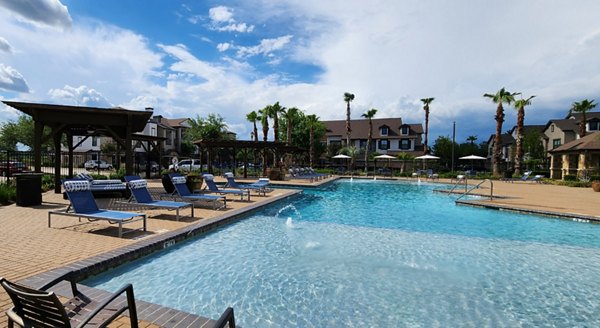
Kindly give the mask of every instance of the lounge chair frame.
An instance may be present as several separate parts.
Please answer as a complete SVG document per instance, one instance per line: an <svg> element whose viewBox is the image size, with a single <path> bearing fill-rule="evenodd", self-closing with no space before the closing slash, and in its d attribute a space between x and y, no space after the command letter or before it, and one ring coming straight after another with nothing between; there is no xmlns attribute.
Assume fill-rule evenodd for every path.
<svg viewBox="0 0 600 328"><path fill-rule="evenodd" d="M179 221L180 217L180 210L186 208L191 208L191 217L194 218L194 204L190 202L182 202L158 200L152 200L148 202L141 201L136 198L136 190L146 189L141 191L148 193L145 198L149 198L152 199L147 189L146 180L145 180L138 176L126 176L125 178L129 187L131 191L131 196L127 202L119 202L119 203L132 205L149 208L150 209L166 209L170 211L175 210L176 212L176 221Z"/></svg>
<svg viewBox="0 0 600 328"><path fill-rule="evenodd" d="M126 311L129 311L130 325L134 328L138 328L137 312L132 284L128 284L101 301L93 301L79 291L72 272L68 272L44 285L40 289L35 289L11 282L0 277L0 284L6 291L13 302L13 307L7 311L9 328L13 328L15 323L22 327L82 327L90 325L105 327ZM73 296L63 305L56 294L46 290L63 281L69 281ZM121 298L122 294L126 294L126 301Z"/></svg>
<svg viewBox="0 0 600 328"><path fill-rule="evenodd" d="M227 208L227 200L225 196L221 196L200 194L191 193L187 186L185 182L185 177L179 174L171 174L170 177L175 189L173 193L163 194L159 196L161 200L165 198L176 199L180 199L191 202L202 201L211 202L214 210ZM223 201L223 205L218 207L217 205L219 201Z"/></svg>
<svg viewBox="0 0 600 328"><path fill-rule="evenodd" d="M123 234L139 230L147 231L147 218L146 214L141 213L118 211L98 209L93 196L89 188L89 182L84 180L65 180L63 184L71 203L65 209L50 211L48 213L48 227L51 228L52 215L60 215L65 216L78 217L80 221L84 218L90 221L96 221L101 220L106 221L110 224L118 224L118 237L121 238ZM84 193L83 196L87 201L87 205L95 207L86 212L79 212L72 210L73 200L70 192L75 192ZM143 227L139 229L135 229L131 231L123 232L123 225L136 222L138 221L143 221ZM78 190L67 190L72 188L71 185L75 186L76 183L78 188L82 188Z"/></svg>

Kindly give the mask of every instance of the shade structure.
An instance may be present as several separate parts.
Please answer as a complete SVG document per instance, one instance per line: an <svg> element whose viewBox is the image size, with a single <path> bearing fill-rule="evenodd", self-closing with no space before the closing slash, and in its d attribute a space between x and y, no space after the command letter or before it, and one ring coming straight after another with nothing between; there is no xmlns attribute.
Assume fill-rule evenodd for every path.
<svg viewBox="0 0 600 328"><path fill-rule="evenodd" d="M389 155L385 154L383 155L379 155L374 157L374 159L392 159L396 158L396 157Z"/></svg>
<svg viewBox="0 0 600 328"><path fill-rule="evenodd" d="M334 156L331 158L338 159L349 159L352 157L344 154L339 154Z"/></svg>
<svg viewBox="0 0 600 328"><path fill-rule="evenodd" d="M458 158L461 160L486 160L487 158L481 156L473 155L467 155L469 156L465 156Z"/></svg>
<svg viewBox="0 0 600 328"><path fill-rule="evenodd" d="M435 156L427 154L426 155L422 155L422 156L415 157L415 159L419 159L426 160L430 159L434 160L435 159L439 159L440 157Z"/></svg>

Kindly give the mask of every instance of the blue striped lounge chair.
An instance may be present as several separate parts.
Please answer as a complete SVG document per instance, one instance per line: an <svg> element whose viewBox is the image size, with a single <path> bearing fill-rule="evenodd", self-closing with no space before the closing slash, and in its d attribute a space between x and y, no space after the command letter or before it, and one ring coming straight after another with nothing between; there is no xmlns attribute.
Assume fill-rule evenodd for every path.
<svg viewBox="0 0 600 328"><path fill-rule="evenodd" d="M51 227L51 221L52 215L72 216L81 218L85 218L91 221L102 220L108 221L109 223L118 225L118 235L120 238L124 234L122 226L126 224L142 220L143 222L143 231L146 231L146 215L141 213L118 211L99 209L90 188L90 182L86 180L72 179L63 181L63 186L70 202L70 205L65 210L51 211L48 212L48 227Z"/></svg>
<svg viewBox="0 0 600 328"><path fill-rule="evenodd" d="M266 196L266 193L272 189L268 188L270 184L269 180L259 180L253 183L237 183L234 178L233 173L228 172L223 175L226 177L227 181L226 187L247 190L249 191L254 190L260 195Z"/></svg>
<svg viewBox="0 0 600 328"><path fill-rule="evenodd" d="M222 208L226 208L226 197L222 196L214 195L198 194L192 193L189 189L186 184L186 180L185 176L177 175L171 175L171 180L175 188L174 194L172 195L185 201L191 201L198 202L202 201L211 203L213 205L213 209ZM218 206L219 202L223 202L223 206Z"/></svg>
<svg viewBox="0 0 600 328"><path fill-rule="evenodd" d="M179 213L181 209L191 207L191 217L194 217L194 205L190 202L183 202L160 200L153 200L152 196L147 188L147 181L137 176L126 176L125 179L130 190L131 194L128 204L134 204L138 206L147 207L151 209L158 209L158 208L176 211L176 220L179 221Z"/></svg>
<svg viewBox="0 0 600 328"><path fill-rule="evenodd" d="M203 177L206 184L209 192L218 194L223 195L239 195L241 200L243 200L245 196L249 202L250 199L250 194L249 190L235 189L223 189L218 187L214 181L214 176L211 174L204 174Z"/></svg>

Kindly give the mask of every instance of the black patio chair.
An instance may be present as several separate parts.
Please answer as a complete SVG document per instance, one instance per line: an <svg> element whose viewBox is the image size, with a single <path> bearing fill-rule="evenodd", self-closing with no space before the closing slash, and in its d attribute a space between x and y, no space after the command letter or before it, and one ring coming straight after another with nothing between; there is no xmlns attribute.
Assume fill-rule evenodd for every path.
<svg viewBox="0 0 600 328"><path fill-rule="evenodd" d="M8 327L12 328L16 324L22 327L77 327L92 326L105 327L128 309L131 327L138 328L136 308L132 284L128 284L107 298L99 300L92 300L78 291L77 286L73 278L74 273L70 272L42 286L40 289L34 289L0 278L0 283L10 297L14 306L6 312L8 316ZM63 304L55 293L45 290L63 281L69 281L71 288L74 297ZM121 296L126 293L126 300Z"/></svg>

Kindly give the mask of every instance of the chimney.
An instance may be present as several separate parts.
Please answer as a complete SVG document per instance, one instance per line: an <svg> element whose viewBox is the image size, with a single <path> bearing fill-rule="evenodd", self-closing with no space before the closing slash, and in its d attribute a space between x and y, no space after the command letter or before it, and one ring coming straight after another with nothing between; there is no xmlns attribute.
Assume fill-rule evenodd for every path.
<svg viewBox="0 0 600 328"><path fill-rule="evenodd" d="M153 112L154 108L152 107L145 107L145 111L148 111Z"/></svg>

